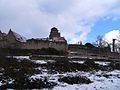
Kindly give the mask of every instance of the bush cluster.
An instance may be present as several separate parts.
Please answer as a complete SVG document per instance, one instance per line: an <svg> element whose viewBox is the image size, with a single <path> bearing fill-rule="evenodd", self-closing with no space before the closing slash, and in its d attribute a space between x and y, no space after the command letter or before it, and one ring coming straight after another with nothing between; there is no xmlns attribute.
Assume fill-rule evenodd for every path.
<svg viewBox="0 0 120 90"><path fill-rule="evenodd" d="M70 84L87 84L92 83L92 81L86 77L82 76L65 76L63 77L58 79L59 82L64 82Z"/></svg>

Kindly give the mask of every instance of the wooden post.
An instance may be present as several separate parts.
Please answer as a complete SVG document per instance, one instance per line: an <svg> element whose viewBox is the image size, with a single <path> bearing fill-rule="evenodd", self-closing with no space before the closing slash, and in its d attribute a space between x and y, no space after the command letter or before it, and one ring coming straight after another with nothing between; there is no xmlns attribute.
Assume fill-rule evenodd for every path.
<svg viewBox="0 0 120 90"><path fill-rule="evenodd" d="M115 51L115 40L117 39L113 39L113 49L112 47L113 51L114 53Z"/></svg>

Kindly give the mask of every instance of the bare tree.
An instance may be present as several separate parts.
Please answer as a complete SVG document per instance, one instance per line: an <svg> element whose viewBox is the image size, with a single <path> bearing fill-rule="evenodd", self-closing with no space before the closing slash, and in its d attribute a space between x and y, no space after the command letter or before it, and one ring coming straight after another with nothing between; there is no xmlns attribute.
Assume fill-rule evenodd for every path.
<svg viewBox="0 0 120 90"><path fill-rule="evenodd" d="M97 37L96 43L97 47L102 47L100 48L107 47L109 45L107 41L103 38L104 37L100 35L98 36Z"/></svg>

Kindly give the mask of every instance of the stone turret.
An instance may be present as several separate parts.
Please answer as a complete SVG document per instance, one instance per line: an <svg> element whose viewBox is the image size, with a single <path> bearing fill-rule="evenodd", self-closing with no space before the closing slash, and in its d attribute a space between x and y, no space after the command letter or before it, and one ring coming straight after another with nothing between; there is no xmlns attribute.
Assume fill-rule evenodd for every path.
<svg viewBox="0 0 120 90"><path fill-rule="evenodd" d="M59 33L57 28L55 27L54 26L51 30L49 37L51 39L53 39L54 37L58 37L56 38L60 37L60 33Z"/></svg>
<svg viewBox="0 0 120 90"><path fill-rule="evenodd" d="M51 39L56 42L62 42L67 43L67 42L63 36L62 38L59 31L56 27L52 27L54 28L51 28L51 33L50 31L49 39Z"/></svg>

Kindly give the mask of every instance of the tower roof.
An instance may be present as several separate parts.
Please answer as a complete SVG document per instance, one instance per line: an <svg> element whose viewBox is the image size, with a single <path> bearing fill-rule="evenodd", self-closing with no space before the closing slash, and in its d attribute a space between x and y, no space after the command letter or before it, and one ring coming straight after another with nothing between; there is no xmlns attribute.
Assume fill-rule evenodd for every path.
<svg viewBox="0 0 120 90"><path fill-rule="evenodd" d="M55 27L51 28L51 31L57 31L59 30Z"/></svg>

